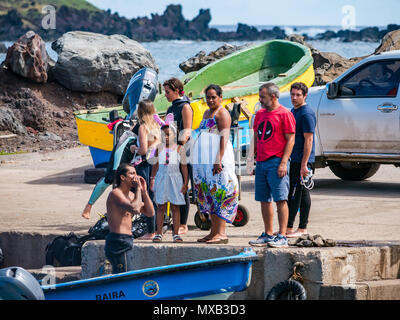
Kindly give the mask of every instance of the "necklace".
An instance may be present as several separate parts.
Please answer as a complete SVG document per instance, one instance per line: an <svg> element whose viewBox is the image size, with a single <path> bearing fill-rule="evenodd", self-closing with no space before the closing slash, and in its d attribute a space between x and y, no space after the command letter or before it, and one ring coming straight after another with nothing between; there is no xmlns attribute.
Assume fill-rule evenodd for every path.
<svg viewBox="0 0 400 320"><path fill-rule="evenodd" d="M213 110L209 116L209 118L213 118L220 108L222 106L218 106L215 110Z"/></svg>

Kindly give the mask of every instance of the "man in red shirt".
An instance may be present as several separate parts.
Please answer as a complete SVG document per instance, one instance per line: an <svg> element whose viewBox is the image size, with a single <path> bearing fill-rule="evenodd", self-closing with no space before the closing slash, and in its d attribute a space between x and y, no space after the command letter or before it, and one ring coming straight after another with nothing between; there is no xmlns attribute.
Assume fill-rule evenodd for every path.
<svg viewBox="0 0 400 320"><path fill-rule="evenodd" d="M289 178L288 174L289 166L289 160L294 144L296 124L293 114L287 109L279 103L279 89L274 83L266 83L259 88L259 98L262 108L256 114L253 127L254 133L250 149L250 155L248 159L248 164L254 163L254 155L256 156L255 185L255 200L261 202L261 208L265 231L261 235L257 240L250 241L249 244L257 246L287 247L286 231L288 219L288 207L287 203L289 190ZM273 200L276 204L278 212L279 231L275 237L273 234L273 218L274 212L272 202Z"/></svg>

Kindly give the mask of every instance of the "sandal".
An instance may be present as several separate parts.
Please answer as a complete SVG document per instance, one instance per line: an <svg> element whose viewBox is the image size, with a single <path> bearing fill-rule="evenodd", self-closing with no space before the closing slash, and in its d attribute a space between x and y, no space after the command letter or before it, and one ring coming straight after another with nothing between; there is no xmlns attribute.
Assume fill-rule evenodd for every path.
<svg viewBox="0 0 400 320"><path fill-rule="evenodd" d="M175 243L180 242L178 243L183 242L183 239L179 236L181 235L173 235L173 242Z"/></svg>
<svg viewBox="0 0 400 320"><path fill-rule="evenodd" d="M156 234L158 235L155 235L152 241L156 243L158 243L162 242L162 240L163 238L161 234Z"/></svg>
<svg viewBox="0 0 400 320"><path fill-rule="evenodd" d="M203 243L207 241L212 239L212 237L205 236L205 237L197 239L197 242Z"/></svg>
<svg viewBox="0 0 400 320"><path fill-rule="evenodd" d="M217 238L215 239L211 239L205 242L207 244L227 244L229 242L228 238Z"/></svg>

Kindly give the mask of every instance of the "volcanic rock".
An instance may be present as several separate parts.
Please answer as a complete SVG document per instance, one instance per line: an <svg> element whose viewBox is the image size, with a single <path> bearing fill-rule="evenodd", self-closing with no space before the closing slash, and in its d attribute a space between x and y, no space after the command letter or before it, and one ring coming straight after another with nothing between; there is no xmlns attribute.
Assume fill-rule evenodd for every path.
<svg viewBox="0 0 400 320"><path fill-rule="evenodd" d="M107 91L119 95L123 95L132 76L140 69L144 67L149 67L158 72L158 68L152 55L141 44L122 35L113 35L109 36L95 33L77 31L65 33L61 38L52 43L52 47L58 54L58 60L55 66L53 74L57 82L69 89L74 91L89 92L96 92Z"/></svg>
<svg viewBox="0 0 400 320"><path fill-rule="evenodd" d="M397 30L390 32L384 36L380 45L374 52L375 54L388 51L396 50L400 50L400 30Z"/></svg>
<svg viewBox="0 0 400 320"><path fill-rule="evenodd" d="M0 131L4 131L13 133L21 135L27 133L26 129L25 128L22 124L20 120L15 116L13 111L9 108L5 107L0 107Z"/></svg>
<svg viewBox="0 0 400 320"><path fill-rule="evenodd" d="M19 75L39 83L45 83L48 78L47 72L49 65L49 60L51 60L46 51L45 43L39 35L32 31L29 31L22 36L8 49L5 64L6 67Z"/></svg>
<svg viewBox="0 0 400 320"><path fill-rule="evenodd" d="M205 51L201 51L197 53L194 57L192 57L185 61L180 64L179 67L183 72L187 73L199 70L207 65L232 53L243 49L244 48L249 46L251 44L247 44L240 46L225 43L224 45L211 52L207 56Z"/></svg>
<svg viewBox="0 0 400 320"><path fill-rule="evenodd" d="M323 85L335 79L353 65L366 57L358 57L347 59L334 52L321 52L305 41L304 37L296 34L293 34L286 37L285 40L296 42L306 46L310 49L314 61L313 65L315 74L315 80L313 86L318 86Z"/></svg>

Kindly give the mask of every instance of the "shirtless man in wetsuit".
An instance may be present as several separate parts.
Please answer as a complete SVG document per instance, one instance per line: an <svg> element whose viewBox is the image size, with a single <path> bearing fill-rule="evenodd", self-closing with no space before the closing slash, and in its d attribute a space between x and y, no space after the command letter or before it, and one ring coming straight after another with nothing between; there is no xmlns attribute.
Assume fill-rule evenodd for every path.
<svg viewBox="0 0 400 320"><path fill-rule="evenodd" d="M106 201L107 211L107 219L110 231L106 238L105 251L106 256L111 263L114 274L128 271L132 269L131 260L129 256L132 252L133 245L132 226L132 216L138 214L142 213L146 216L150 217L154 216L154 208L151 200L147 192L146 183L144 179L136 174L134 166L124 163L117 168L114 188L110 193Z"/></svg>

